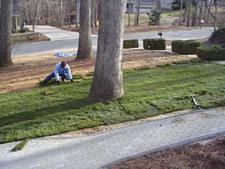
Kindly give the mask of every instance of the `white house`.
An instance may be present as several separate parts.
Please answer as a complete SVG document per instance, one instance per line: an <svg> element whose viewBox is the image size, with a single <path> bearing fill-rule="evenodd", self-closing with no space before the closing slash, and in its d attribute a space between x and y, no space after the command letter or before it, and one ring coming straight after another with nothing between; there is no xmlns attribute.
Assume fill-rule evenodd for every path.
<svg viewBox="0 0 225 169"><path fill-rule="evenodd" d="M172 3L175 1L173 0L160 0L161 5L160 3L162 9L172 9Z"/></svg>
<svg viewBox="0 0 225 169"><path fill-rule="evenodd" d="M140 13L145 13L149 12L154 9L156 8L157 4L157 0L141 0L140 3ZM127 0L127 12L134 13L137 11L138 1L139 0ZM172 4L174 0L160 0L160 5L161 9L170 9L172 8Z"/></svg>

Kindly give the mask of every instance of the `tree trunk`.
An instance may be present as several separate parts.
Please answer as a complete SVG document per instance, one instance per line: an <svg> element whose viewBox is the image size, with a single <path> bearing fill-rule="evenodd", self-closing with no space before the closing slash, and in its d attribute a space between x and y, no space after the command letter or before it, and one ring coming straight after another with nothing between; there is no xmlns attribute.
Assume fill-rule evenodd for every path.
<svg viewBox="0 0 225 169"><path fill-rule="evenodd" d="M128 26L131 26L131 10L130 6L131 2L132 1L128 0L129 5L128 6Z"/></svg>
<svg viewBox="0 0 225 169"><path fill-rule="evenodd" d="M97 15L98 11L97 13L98 9L97 0L90 0L92 1L91 8L91 27L97 27Z"/></svg>
<svg viewBox="0 0 225 169"><path fill-rule="evenodd" d="M192 22L191 26L193 27L197 25L197 20L198 6L198 0L195 0L194 3L193 8L194 6L194 10L192 16Z"/></svg>
<svg viewBox="0 0 225 169"><path fill-rule="evenodd" d="M80 3L80 21L79 38L79 43L78 50L77 59L82 59L91 58L92 56L92 45L91 28L91 0L81 0Z"/></svg>
<svg viewBox="0 0 225 169"><path fill-rule="evenodd" d="M80 0L76 0L76 26L79 27L80 21Z"/></svg>
<svg viewBox="0 0 225 169"><path fill-rule="evenodd" d="M13 16L12 19L12 33L16 33L17 29L17 16Z"/></svg>
<svg viewBox="0 0 225 169"><path fill-rule="evenodd" d="M203 18L205 22L207 19L208 13L208 1L206 0L204 0L204 9L203 16L204 14ZM207 22L208 22L209 21L207 21Z"/></svg>
<svg viewBox="0 0 225 169"><path fill-rule="evenodd" d="M95 3L94 1L96 0L91 0L91 27L94 27L94 15L95 11L94 11L95 9L94 4L95 6L94 2Z"/></svg>
<svg viewBox="0 0 225 169"><path fill-rule="evenodd" d="M138 26L139 25L139 21L140 11L140 6L141 0L137 0L136 10L135 19L135 24L133 25Z"/></svg>
<svg viewBox="0 0 225 169"><path fill-rule="evenodd" d="M95 7L94 20L94 26L97 27L98 25L98 10L99 2L96 0L95 1Z"/></svg>
<svg viewBox="0 0 225 169"><path fill-rule="evenodd" d="M206 23L209 23L209 21L211 13L210 12L213 5L213 0L212 0L208 2L207 7L208 13L207 14Z"/></svg>
<svg viewBox="0 0 225 169"><path fill-rule="evenodd" d="M11 41L12 23L12 0L1 0L0 13L0 67L8 66L8 65L12 64L11 55Z"/></svg>
<svg viewBox="0 0 225 169"><path fill-rule="evenodd" d="M64 20L63 11L63 2L64 1L60 0L60 27L62 28L64 24Z"/></svg>
<svg viewBox="0 0 225 169"><path fill-rule="evenodd" d="M217 20L218 10L217 4L217 0L214 0L215 13L214 26L214 31L216 31Z"/></svg>
<svg viewBox="0 0 225 169"><path fill-rule="evenodd" d="M180 9L180 20L179 24L181 27L182 23L183 11L183 0L181 0Z"/></svg>
<svg viewBox="0 0 225 169"><path fill-rule="evenodd" d="M202 0L200 2L199 14L198 21L198 26L199 24L201 28L202 24L201 26L202 23L202 19L204 6L204 1Z"/></svg>
<svg viewBox="0 0 225 169"><path fill-rule="evenodd" d="M217 15L217 5L215 0L214 3L215 7L214 5L215 9L215 13L214 14L211 10L211 7L208 7L208 12L210 16L211 14L212 19L213 17L214 23L214 31L216 31ZM210 4L210 6L211 6L211 5Z"/></svg>
<svg viewBox="0 0 225 169"><path fill-rule="evenodd" d="M187 27L191 26L190 25L190 18L191 14L192 2L188 0L187 1Z"/></svg>
<svg viewBox="0 0 225 169"><path fill-rule="evenodd" d="M99 33L98 45L97 54L97 60L96 60L94 76L92 84L89 95L89 101L93 102L109 100L116 99L120 97L124 94L123 85L122 60L122 47L123 43L124 23L124 14L125 10L126 0L106 0L108 1L102 0L102 11L100 20Z"/></svg>
<svg viewBox="0 0 225 169"><path fill-rule="evenodd" d="M187 18L188 8L188 2L189 1L185 0L185 8L184 9L183 20L181 21L186 22Z"/></svg>

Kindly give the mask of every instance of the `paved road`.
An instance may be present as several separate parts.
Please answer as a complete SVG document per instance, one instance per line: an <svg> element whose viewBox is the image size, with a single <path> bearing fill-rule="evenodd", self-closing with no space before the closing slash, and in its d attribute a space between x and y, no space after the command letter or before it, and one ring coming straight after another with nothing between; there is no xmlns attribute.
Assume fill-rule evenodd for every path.
<svg viewBox="0 0 225 169"><path fill-rule="evenodd" d="M36 42L23 44L18 44L13 47L12 53L14 57L19 56L23 56L37 54L46 54L53 53L61 51L73 51L71 52L77 51L78 47L79 33L70 31L62 30L54 27L48 26L36 26L35 29L36 32L39 32L50 38L51 41ZM93 44L93 48L96 49L97 40L97 36L93 34L92 38ZM32 30L31 26L26 26L31 30Z"/></svg>
<svg viewBox="0 0 225 169"><path fill-rule="evenodd" d="M167 40L182 40L199 39L203 39L208 37L212 34L213 30L213 28L212 28L206 27L208 28L197 29L181 30L167 31L163 32L163 38L165 38ZM125 34L125 39L137 39L142 40L146 38L158 38L158 36L156 30L155 32L149 32L135 33L131 33Z"/></svg>
<svg viewBox="0 0 225 169"><path fill-rule="evenodd" d="M52 53L60 51L70 51L74 52L77 51L78 45L78 33L58 29L53 27L47 26L36 26L36 31L43 33L51 39L51 41L43 42L39 42L24 44L19 44L14 46L12 52L14 57L19 56L21 56L37 54ZM203 29L184 30L180 30L163 32L163 37L168 40L185 39L200 39L209 37L212 32L213 28L201 28ZM127 39L139 39L139 41L146 38L157 38L157 32L145 32L141 33L131 33L125 34L124 38ZM97 36L93 35L92 39L93 43L93 49L96 50L97 46Z"/></svg>
<svg viewBox="0 0 225 169"><path fill-rule="evenodd" d="M7 152L16 144L14 143L0 145L0 169L82 169L98 169L110 163L129 156L134 156L147 151L151 152L173 146L213 137L221 134L225 134L225 107L221 107L207 110L189 111L179 112L169 116L132 125L109 131L103 134L87 136L78 136L64 135L31 140L26 147L22 151L15 153L11 153Z"/></svg>

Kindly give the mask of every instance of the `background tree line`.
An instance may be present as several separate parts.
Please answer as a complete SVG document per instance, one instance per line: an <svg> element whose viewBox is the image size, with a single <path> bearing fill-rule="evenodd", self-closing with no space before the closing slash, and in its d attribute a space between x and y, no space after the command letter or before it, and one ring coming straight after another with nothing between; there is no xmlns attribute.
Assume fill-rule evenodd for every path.
<svg viewBox="0 0 225 169"><path fill-rule="evenodd" d="M217 23L218 6L221 5L225 5L225 1L223 0L180 0L180 24L185 23L186 26L200 26L204 24L208 24L211 20L213 20L213 24L215 28ZM225 8L224 6L224 10L225 12Z"/></svg>
<svg viewBox="0 0 225 169"><path fill-rule="evenodd" d="M78 26L80 19L80 6L81 0L16 0L17 2L23 17L23 20L27 22L27 24L32 25L35 20L36 25L37 24L44 24L58 26L69 25L71 28L71 24L75 24L75 22ZM91 0L91 25L93 26L97 26L97 22L99 17L99 10L100 0Z"/></svg>

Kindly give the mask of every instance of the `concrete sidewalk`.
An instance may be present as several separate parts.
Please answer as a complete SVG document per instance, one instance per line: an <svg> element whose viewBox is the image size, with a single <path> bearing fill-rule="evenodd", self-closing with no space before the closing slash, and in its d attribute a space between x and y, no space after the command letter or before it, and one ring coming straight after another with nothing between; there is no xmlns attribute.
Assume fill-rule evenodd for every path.
<svg viewBox="0 0 225 169"><path fill-rule="evenodd" d="M135 156L143 153L147 151L151 152L172 146L191 142L219 135L220 134L225 134L225 107L222 107L205 110L198 110L178 112L159 117L151 119L147 121L136 124L130 125L100 134L86 136L84 135L79 136L65 135L67 134L62 135L31 140L22 151L14 153L8 153L16 143L12 143L0 145L0 169L82 169L94 169L101 168L106 165L115 161L131 156Z"/></svg>

